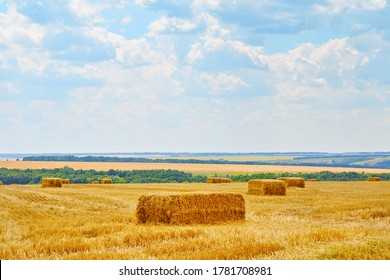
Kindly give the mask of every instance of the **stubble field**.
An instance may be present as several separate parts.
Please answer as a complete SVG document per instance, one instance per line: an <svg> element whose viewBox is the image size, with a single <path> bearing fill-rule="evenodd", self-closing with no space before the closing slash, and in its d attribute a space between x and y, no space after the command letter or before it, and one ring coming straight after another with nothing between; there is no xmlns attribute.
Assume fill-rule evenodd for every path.
<svg viewBox="0 0 390 280"><path fill-rule="evenodd" d="M288 188L286 197L254 196L247 195L247 183L215 184L138 184L116 185L67 185L59 189L36 186L0 186L0 259L114 259L160 259L207 259L278 259L282 260L317 259L390 259L390 182L306 182L306 189ZM246 205L246 221L211 225L139 225L135 223L135 212L137 200L141 194L168 192L192 192L195 191L226 192L240 193L244 196Z"/></svg>

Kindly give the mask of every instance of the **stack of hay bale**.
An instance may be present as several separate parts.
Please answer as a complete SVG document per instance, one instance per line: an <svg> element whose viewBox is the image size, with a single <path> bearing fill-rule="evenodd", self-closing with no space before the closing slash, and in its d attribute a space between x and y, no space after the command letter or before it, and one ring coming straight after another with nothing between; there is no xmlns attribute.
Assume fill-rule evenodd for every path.
<svg viewBox="0 0 390 280"><path fill-rule="evenodd" d="M137 220L139 224L150 223L183 224L193 224L191 223L207 224L230 221L245 220L245 202L242 194L226 193L186 193L184 194L150 195L143 195L139 198L136 213Z"/></svg>
<svg viewBox="0 0 390 280"><path fill-rule="evenodd" d="M42 178L42 188L61 188L62 186L62 179L60 178Z"/></svg>
<svg viewBox="0 0 390 280"><path fill-rule="evenodd" d="M224 178L214 177L211 177L207 178L207 183L230 183L232 182L230 178Z"/></svg>
<svg viewBox="0 0 390 280"><path fill-rule="evenodd" d="M277 180L281 180L285 182L288 188L289 187L294 187L301 188L305 188L305 183L304 178L294 177L279 177L281 178L277 178Z"/></svg>
<svg viewBox="0 0 390 280"><path fill-rule="evenodd" d="M370 177L369 176L368 181L381 181L381 178L379 177Z"/></svg>
<svg viewBox="0 0 390 280"><path fill-rule="evenodd" d="M108 178L103 178L101 181L102 184L112 184L113 183L112 179Z"/></svg>
<svg viewBox="0 0 390 280"><path fill-rule="evenodd" d="M250 180L248 183L248 194L253 195L277 195L282 196L286 195L286 190L287 186L285 182L281 180L265 179L258 179L256 180Z"/></svg>

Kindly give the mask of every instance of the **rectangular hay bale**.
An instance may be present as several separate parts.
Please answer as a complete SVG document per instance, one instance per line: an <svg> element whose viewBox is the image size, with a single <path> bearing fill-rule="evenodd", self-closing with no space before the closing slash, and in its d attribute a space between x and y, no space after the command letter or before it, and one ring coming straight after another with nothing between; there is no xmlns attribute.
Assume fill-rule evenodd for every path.
<svg viewBox="0 0 390 280"><path fill-rule="evenodd" d="M222 178L214 177L211 177L207 178L207 183L222 183Z"/></svg>
<svg viewBox="0 0 390 280"><path fill-rule="evenodd" d="M103 178L101 181L102 184L112 184L113 183L112 179L108 178Z"/></svg>
<svg viewBox="0 0 390 280"><path fill-rule="evenodd" d="M277 195L282 196L286 195L286 188L287 186L285 182L281 180L265 179L259 179L257 180L250 180L248 183L248 194L253 195Z"/></svg>
<svg viewBox="0 0 390 280"><path fill-rule="evenodd" d="M381 181L381 178L379 177L370 177L369 176L368 181Z"/></svg>
<svg viewBox="0 0 390 280"><path fill-rule="evenodd" d="M231 183L231 179L229 178L224 178L214 177L211 177L207 178L207 183Z"/></svg>
<svg viewBox="0 0 390 280"><path fill-rule="evenodd" d="M296 177L279 177L281 178L277 178L277 180L281 180L285 182L287 186L288 187L292 187L305 188L305 182L304 178Z"/></svg>
<svg viewBox="0 0 390 280"><path fill-rule="evenodd" d="M62 179L62 184L70 184L70 180L68 179Z"/></svg>
<svg viewBox="0 0 390 280"><path fill-rule="evenodd" d="M42 188L60 188L62 187L62 179L60 178L42 178Z"/></svg>
<svg viewBox="0 0 390 280"><path fill-rule="evenodd" d="M241 194L229 193L185 193L183 194L151 195L143 195L139 198L136 211L137 222L140 224L148 223L183 224L208 224L232 221L245 220L245 200Z"/></svg>

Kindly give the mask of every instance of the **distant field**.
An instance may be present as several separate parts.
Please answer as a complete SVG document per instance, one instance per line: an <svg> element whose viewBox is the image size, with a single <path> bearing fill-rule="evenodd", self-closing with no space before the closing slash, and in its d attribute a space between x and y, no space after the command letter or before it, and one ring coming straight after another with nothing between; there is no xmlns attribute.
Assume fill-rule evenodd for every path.
<svg viewBox="0 0 390 280"><path fill-rule="evenodd" d="M294 158L299 158L299 156L281 155L282 156L268 155L245 155L241 156L237 155L227 156L219 156L216 155L212 156L152 156L148 158L157 159L186 159L207 160L216 160L237 161L243 161L241 162L250 161L280 161L291 160Z"/></svg>
<svg viewBox="0 0 390 280"><path fill-rule="evenodd" d="M273 197L248 196L246 183L217 184L175 184L81 185L69 185L59 189L43 189L36 185L0 187L0 259L138 259L286 259L290 260L309 259L363 259L390 260L390 182L306 182L306 189L288 189L285 197ZM135 220L135 210L138 197L145 193L176 192L191 192L194 191L229 192L242 193L246 202L246 221L213 225L170 226L164 225L136 225Z"/></svg>
<svg viewBox="0 0 390 280"><path fill-rule="evenodd" d="M22 169L39 169L46 168L48 169L59 168L67 166L76 169L81 169L86 170L91 169L98 170L107 170L111 169L118 170L143 170L147 169L151 170L160 169L170 169L201 174L221 174L228 173L232 174L245 173L268 172L300 172L307 173L324 171L339 172L355 172L378 173L390 173L390 169L364 168L325 167L311 166L289 166L267 165L251 165L229 164L204 164L170 163L138 163L116 162L74 162L22 161L0 161L0 167Z"/></svg>

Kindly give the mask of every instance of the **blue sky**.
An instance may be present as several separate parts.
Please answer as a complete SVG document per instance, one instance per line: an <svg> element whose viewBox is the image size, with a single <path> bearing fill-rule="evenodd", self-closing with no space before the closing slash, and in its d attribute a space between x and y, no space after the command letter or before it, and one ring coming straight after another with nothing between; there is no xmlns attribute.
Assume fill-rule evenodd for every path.
<svg viewBox="0 0 390 280"><path fill-rule="evenodd" d="M261 1L257 0L164 0L102 1L84 0L0 1L0 153L95 152L187 151L192 152L257 152L320 151L337 152L360 151L390 151L390 7L386 0Z"/></svg>

